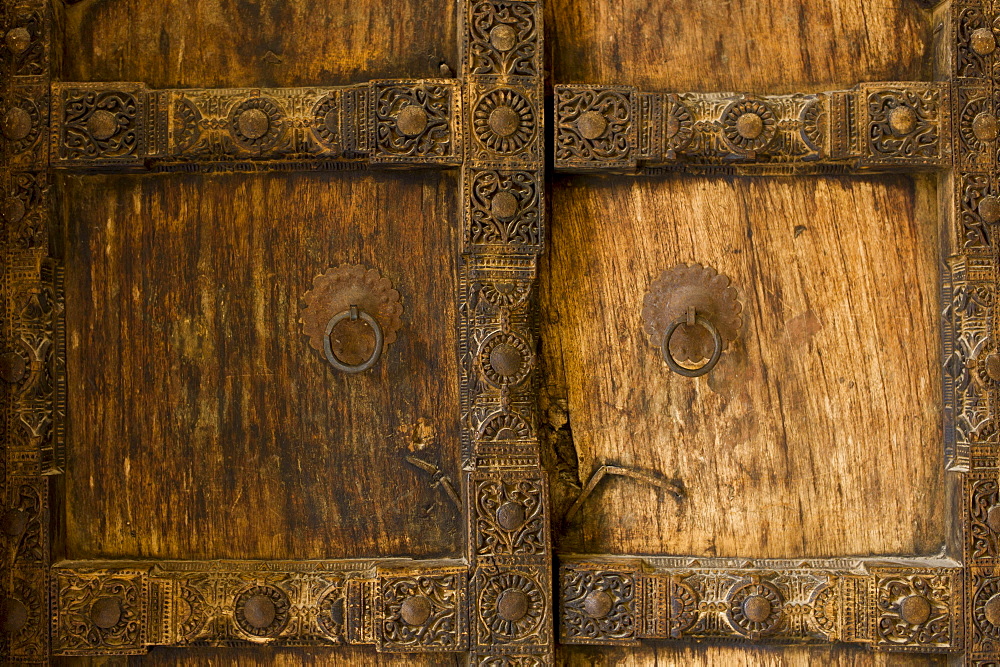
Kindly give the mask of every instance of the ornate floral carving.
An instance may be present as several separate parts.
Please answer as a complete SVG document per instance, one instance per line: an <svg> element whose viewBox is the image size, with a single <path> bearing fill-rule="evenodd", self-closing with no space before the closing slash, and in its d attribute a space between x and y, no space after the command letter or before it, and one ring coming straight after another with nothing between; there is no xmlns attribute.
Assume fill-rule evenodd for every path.
<svg viewBox="0 0 1000 667"><path fill-rule="evenodd" d="M774 112L764 101L754 98L742 98L732 102L722 114L721 121L723 128L723 135L734 151L753 152L765 149L773 140L777 132L777 119Z"/></svg>
<svg viewBox="0 0 1000 667"><path fill-rule="evenodd" d="M541 480L509 477L475 479L476 495L475 521L476 553L482 555L534 555L546 552L544 531L545 497Z"/></svg>
<svg viewBox="0 0 1000 667"><path fill-rule="evenodd" d="M556 116L555 159L557 165L601 168L634 165L633 153L635 140L631 93L627 88L559 86L555 90Z"/></svg>
<svg viewBox="0 0 1000 667"><path fill-rule="evenodd" d="M967 479L969 499L967 537L969 548L969 556L973 561L993 558L1000 559L1000 483L994 475Z"/></svg>
<svg viewBox="0 0 1000 667"><path fill-rule="evenodd" d="M258 96L244 100L233 106L229 113L227 127L233 141L250 152L259 153L273 148L280 138L283 131L284 112L277 101L269 97Z"/></svg>
<svg viewBox="0 0 1000 667"><path fill-rule="evenodd" d="M499 388L514 387L523 382L530 375L534 362L534 355L530 343L521 335L500 331L487 336L481 344L477 355L480 371L488 383Z"/></svg>
<svg viewBox="0 0 1000 667"><path fill-rule="evenodd" d="M340 643L346 634L346 610L345 589L340 585L333 585L320 597L317 614L317 623L324 636L335 642Z"/></svg>
<svg viewBox="0 0 1000 667"><path fill-rule="evenodd" d="M142 135L142 119L140 103L135 94L125 91L65 88L59 101L60 114L58 155L61 159L76 161L110 160L116 161L140 156L140 139Z"/></svg>
<svg viewBox="0 0 1000 667"><path fill-rule="evenodd" d="M959 204L959 221L964 238L965 248L990 247L996 224L1000 222L1000 189L994 176L986 173L961 173L958 185L960 189Z"/></svg>
<svg viewBox="0 0 1000 667"><path fill-rule="evenodd" d="M637 621L635 611L636 583L634 577L625 574L564 568L561 574L562 606L561 633L564 640L572 640L576 643L613 643L617 641L633 641L637 635Z"/></svg>
<svg viewBox="0 0 1000 667"><path fill-rule="evenodd" d="M40 491L32 481L15 479L11 480L11 498L4 508L0 521L0 539L7 548L7 552L13 556L13 562L18 564L31 563L39 564L44 562L45 555L44 542L44 528L42 524L43 501Z"/></svg>
<svg viewBox="0 0 1000 667"><path fill-rule="evenodd" d="M146 582L142 573L122 571L111 577L94 574L60 573L56 581L56 609L53 636L57 653L65 655L96 653L144 653L144 639Z"/></svg>
<svg viewBox="0 0 1000 667"><path fill-rule="evenodd" d="M513 249L519 247L540 248L543 232L540 211L542 186L536 173L529 171L503 171L499 170L477 171L470 170L471 182L468 187L469 211L465 234L466 247L477 245L510 245Z"/></svg>
<svg viewBox="0 0 1000 667"><path fill-rule="evenodd" d="M956 51L954 75L958 77L982 78L991 76L992 55L996 49L995 35L987 18L979 7L960 6L956 7Z"/></svg>
<svg viewBox="0 0 1000 667"><path fill-rule="evenodd" d="M513 156L524 150L534 140L537 125L536 112L532 103L523 93L511 88L498 88L486 93L480 97L472 113L473 133L481 145L489 151L501 156Z"/></svg>
<svg viewBox="0 0 1000 667"><path fill-rule="evenodd" d="M953 603L953 576L946 574L899 573L895 575L878 577L876 603L879 614L876 627L879 644L900 646L947 647L952 645L954 633L951 607Z"/></svg>
<svg viewBox="0 0 1000 667"><path fill-rule="evenodd" d="M430 157L441 158L456 155L455 138L452 131L453 86L433 82L405 85L403 81L394 85L378 84L375 89L375 136L376 158L395 161Z"/></svg>
<svg viewBox="0 0 1000 667"><path fill-rule="evenodd" d="M271 585L258 585L247 588L237 596L234 605L234 622L246 634L256 638L272 638L278 636L288 623L290 606L288 595L278 587Z"/></svg>
<svg viewBox="0 0 1000 667"><path fill-rule="evenodd" d="M465 577L456 572L433 575L418 574L400 577L387 577L381 581L382 609L381 631L383 639L382 645L385 650L457 650L464 640L461 606Z"/></svg>
<svg viewBox="0 0 1000 667"><path fill-rule="evenodd" d="M480 628L480 643L494 644L538 643L538 635L546 616L546 596L533 575L526 571L512 568L484 578L479 588L477 611Z"/></svg>
<svg viewBox="0 0 1000 667"><path fill-rule="evenodd" d="M694 588L686 584L679 578L674 577L670 581L668 597L669 601L669 635L673 638L680 638L689 629L693 627L698 618L698 596Z"/></svg>
<svg viewBox="0 0 1000 667"><path fill-rule="evenodd" d="M691 141L694 134L694 121L690 111L677 95L668 95L665 101L666 107L662 129L664 150L666 159L674 159L677 152L682 151Z"/></svg>
<svg viewBox="0 0 1000 667"><path fill-rule="evenodd" d="M937 163L942 158L941 137L941 119L947 108L942 103L942 88L933 84L919 86L915 84L905 88L889 89L873 89L870 85L866 87L867 132L865 143L867 159L875 163L905 161L917 163Z"/></svg>
<svg viewBox="0 0 1000 667"><path fill-rule="evenodd" d="M337 156L343 151L340 125L341 121L341 96L339 91L333 91L320 99L316 104L313 111L314 125L313 131L321 143L334 150Z"/></svg>
<svg viewBox="0 0 1000 667"><path fill-rule="evenodd" d="M730 593L727 600L728 605L727 614L729 621L737 631L751 639L756 640L774 631L781 621L784 602L782 594L775 585L757 578L735 588Z"/></svg>
<svg viewBox="0 0 1000 667"><path fill-rule="evenodd" d="M0 25L0 74L7 73L14 77L45 77L48 73L48 60L46 20L44 14L39 9L28 6L12 6L7 10L10 14L9 19Z"/></svg>
<svg viewBox="0 0 1000 667"><path fill-rule="evenodd" d="M538 75L538 58L535 3L504 0L481 0L473 4L470 11L468 52L471 73L477 75L505 75L534 77Z"/></svg>

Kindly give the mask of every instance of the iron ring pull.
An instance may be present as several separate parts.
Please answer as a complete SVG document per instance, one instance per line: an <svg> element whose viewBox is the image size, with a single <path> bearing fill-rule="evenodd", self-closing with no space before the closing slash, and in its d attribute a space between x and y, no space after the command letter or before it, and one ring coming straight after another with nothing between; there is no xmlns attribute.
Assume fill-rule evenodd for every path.
<svg viewBox="0 0 1000 667"><path fill-rule="evenodd" d="M374 317L356 305L351 305L349 309L336 314L327 324L324 337L324 351L326 358L331 365L338 370L347 373L360 373L373 367L379 359L383 350L384 338L383 330ZM375 337L375 347L370 357L359 365L352 365L344 363L337 358L332 349L331 342L331 335L335 326L342 321L349 318L352 322L360 319L367 323L373 330Z"/></svg>
<svg viewBox="0 0 1000 667"><path fill-rule="evenodd" d="M679 317L673 322L664 334L661 345L661 353L669 368L674 372L683 376L692 378L704 375L711 371L720 359L724 344L721 336L716 327L706 318L696 312L693 308L689 308L685 316ZM704 364L697 368L691 369L681 366L674 358L669 349L670 340L677 329L681 324L699 325L708 331L713 339L714 348L711 358Z"/></svg>

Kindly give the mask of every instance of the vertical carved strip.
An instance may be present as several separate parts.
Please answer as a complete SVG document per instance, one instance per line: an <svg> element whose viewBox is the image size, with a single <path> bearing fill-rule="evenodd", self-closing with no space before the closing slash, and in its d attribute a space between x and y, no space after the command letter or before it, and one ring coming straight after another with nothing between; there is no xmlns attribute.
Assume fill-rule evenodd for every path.
<svg viewBox="0 0 1000 667"><path fill-rule="evenodd" d="M0 214L2 218L2 308L0 312L0 386L4 435L0 448L0 500L0 541L4 542L0 565L0 612L3 622L0 638L0 662L42 662L48 659L48 567L50 556L49 521L49 474L59 472L63 465L63 381L61 268L49 258L48 218L47 141L49 110L49 46L51 27L49 4L43 0L1 0L0 7Z"/></svg>
<svg viewBox="0 0 1000 667"><path fill-rule="evenodd" d="M536 420L536 351L538 332L535 314L537 262L545 236L543 132L542 3L531 0L463 0L461 25L465 160L462 170L464 221L459 308L463 459L468 512L468 556L470 563L470 639L473 665L551 664L553 657L551 578L547 483L540 466Z"/></svg>

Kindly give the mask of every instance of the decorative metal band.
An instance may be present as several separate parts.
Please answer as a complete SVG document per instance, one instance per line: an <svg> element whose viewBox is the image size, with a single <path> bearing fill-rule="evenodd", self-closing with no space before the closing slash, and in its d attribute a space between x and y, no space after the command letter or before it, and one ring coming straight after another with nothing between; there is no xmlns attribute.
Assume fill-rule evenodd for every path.
<svg viewBox="0 0 1000 667"><path fill-rule="evenodd" d="M65 413L62 276L60 266L49 257L48 155L49 83L49 58L51 27L50 4L44 0L0 0L0 222L0 251L2 255L0 287L0 396L4 436L0 442L0 577L0 608L4 628L0 640L0 662L45 662L49 654L48 599L48 568L51 550L49 528L51 488L48 474L59 472L64 464L63 424Z"/></svg>
<svg viewBox="0 0 1000 667"><path fill-rule="evenodd" d="M372 165L449 165L462 163L461 88L454 79L374 81L356 86L324 88L180 90L152 90L139 83L59 83L52 87L53 125L50 137L52 165L59 168L109 169L146 168L159 169L242 168L262 163L273 169L317 169Z"/></svg>
<svg viewBox="0 0 1000 667"><path fill-rule="evenodd" d="M886 82L861 84L850 90L778 96L641 92L629 86L563 85L555 86L555 168L574 171L655 169L700 172L797 174L945 168L951 161L949 84L941 83Z"/></svg>
<svg viewBox="0 0 1000 667"><path fill-rule="evenodd" d="M604 562L566 560L559 572L560 641L572 644L635 644L644 639L719 640L778 643L859 643L885 651L951 652L961 650L962 570L957 562L921 560L882 562L872 560L804 561L750 561L734 559L620 559Z"/></svg>
<svg viewBox="0 0 1000 667"><path fill-rule="evenodd" d="M88 562L60 564L52 569L53 628L53 655L143 654L152 646L243 646L261 644L288 646L333 646L343 644L374 644L381 652L464 651L467 632L465 593L467 569L463 563L395 561L193 562Z"/></svg>

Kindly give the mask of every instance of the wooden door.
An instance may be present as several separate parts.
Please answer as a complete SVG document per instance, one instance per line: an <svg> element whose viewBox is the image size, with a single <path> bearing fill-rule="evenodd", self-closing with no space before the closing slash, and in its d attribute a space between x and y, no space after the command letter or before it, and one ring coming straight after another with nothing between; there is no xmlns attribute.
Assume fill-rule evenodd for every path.
<svg viewBox="0 0 1000 667"><path fill-rule="evenodd" d="M179 664L995 664L1000 652L1000 485L997 474L996 224L1000 223L996 78L1000 11L990 0L890 0L679 2L572 0L237 1L0 0L3 260L2 657L13 662Z"/></svg>

